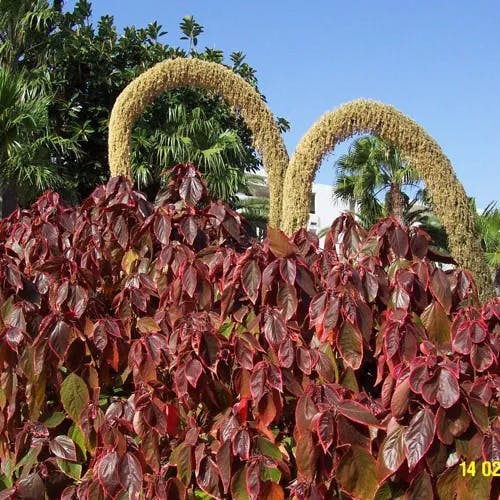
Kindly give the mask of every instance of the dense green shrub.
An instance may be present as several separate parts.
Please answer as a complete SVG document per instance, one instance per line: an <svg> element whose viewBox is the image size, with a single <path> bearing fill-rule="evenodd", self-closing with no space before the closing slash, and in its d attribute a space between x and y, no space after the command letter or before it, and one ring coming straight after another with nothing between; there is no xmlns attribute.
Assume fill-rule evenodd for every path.
<svg viewBox="0 0 500 500"><path fill-rule="evenodd" d="M465 270L441 270L424 231L402 228L394 219L383 220L366 234L348 214L334 221L322 251L315 236L302 230L289 237L272 228L263 244L250 240L240 216L225 205L207 200L205 187L193 166L176 166L167 189L154 207L124 179L114 178L96 190L79 208L64 208L54 192L40 197L30 210L17 211L0 224L0 498L152 499L199 498L363 498L392 499L408 494L410 498L496 498L498 487L485 475L462 477L461 462L500 461L498 356L500 348L500 304L498 299L479 305L473 280Z"/></svg>

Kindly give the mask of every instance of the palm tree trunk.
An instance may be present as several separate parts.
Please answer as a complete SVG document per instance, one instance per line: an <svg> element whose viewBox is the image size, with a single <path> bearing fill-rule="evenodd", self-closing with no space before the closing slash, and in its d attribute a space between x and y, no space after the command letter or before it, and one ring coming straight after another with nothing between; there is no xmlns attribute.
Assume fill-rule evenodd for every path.
<svg viewBox="0 0 500 500"><path fill-rule="evenodd" d="M404 224L404 211L405 201L399 185L400 184L394 183L390 185L389 201L389 208L388 206L389 215L397 219L400 224Z"/></svg>

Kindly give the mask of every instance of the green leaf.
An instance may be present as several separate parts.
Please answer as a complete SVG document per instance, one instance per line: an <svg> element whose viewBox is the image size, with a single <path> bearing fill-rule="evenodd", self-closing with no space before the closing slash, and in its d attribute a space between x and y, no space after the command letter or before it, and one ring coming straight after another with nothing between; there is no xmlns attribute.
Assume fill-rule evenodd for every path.
<svg viewBox="0 0 500 500"><path fill-rule="evenodd" d="M77 463L74 463L58 458L56 460L58 465L62 472L71 478L79 481L81 477L82 465Z"/></svg>
<svg viewBox="0 0 500 500"><path fill-rule="evenodd" d="M219 333L229 340L230 337L233 329L234 323L230 321L228 322L223 323L219 329Z"/></svg>
<svg viewBox="0 0 500 500"><path fill-rule="evenodd" d="M63 382L60 390L61 400L64 408L70 417L74 422L78 422L83 411L87 406L90 400L87 386L82 378L72 372Z"/></svg>
<svg viewBox="0 0 500 500"><path fill-rule="evenodd" d="M177 467L177 475L182 482L187 486L191 483L192 469L192 447L184 443L182 443L174 449L171 454L169 462Z"/></svg>
<svg viewBox="0 0 500 500"><path fill-rule="evenodd" d="M49 429L54 428L58 426L63 422L66 417L65 413L61 412L55 412L50 415L50 416L46 418L43 422Z"/></svg>
<svg viewBox="0 0 500 500"><path fill-rule="evenodd" d="M231 495L234 500L249 500L249 496L247 492L246 467L244 467L234 474L231 483Z"/></svg>
<svg viewBox="0 0 500 500"><path fill-rule="evenodd" d="M280 460L282 459L282 455L278 447L265 437L259 436L256 439L256 446L262 454L270 458Z"/></svg>
<svg viewBox="0 0 500 500"><path fill-rule="evenodd" d="M264 481L270 481L278 484L281 478L281 472L278 468L272 467L268 467L262 466L260 470L260 476L263 482Z"/></svg>
<svg viewBox="0 0 500 500"><path fill-rule="evenodd" d="M195 499L206 500L211 500L212 498L211 496L199 489L195 489L194 493L194 497Z"/></svg>
<svg viewBox="0 0 500 500"><path fill-rule="evenodd" d="M337 473L337 478L341 485L343 490L357 498L361 498L364 500L369 500L374 498L377 492L378 486L378 482L376 476L376 466L375 459L365 450L357 446L352 446L348 453L342 458L338 466Z"/></svg>
<svg viewBox="0 0 500 500"><path fill-rule="evenodd" d="M42 445L37 445L29 450L25 456L17 463L14 469L14 472L18 470L23 467L25 468L25 472L29 472L35 463L37 462L38 456L42 448Z"/></svg>
<svg viewBox="0 0 500 500"><path fill-rule="evenodd" d="M78 448L81 452L83 457L86 458L87 451L85 445L85 437L83 432L77 424L72 424L68 431L68 436L74 441Z"/></svg>

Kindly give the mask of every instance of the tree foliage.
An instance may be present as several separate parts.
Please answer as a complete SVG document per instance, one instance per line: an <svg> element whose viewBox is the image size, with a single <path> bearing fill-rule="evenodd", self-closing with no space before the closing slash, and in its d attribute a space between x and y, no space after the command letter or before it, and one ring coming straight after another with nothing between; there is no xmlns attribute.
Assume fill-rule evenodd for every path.
<svg viewBox="0 0 500 500"><path fill-rule="evenodd" d="M223 64L225 59L222 51L208 48L199 51L198 40L204 29L191 17L185 17L181 24L182 39L188 38L189 49L162 42L166 33L156 21L143 28L127 27L119 34L110 15L101 17L94 26L90 23L91 3L86 0L79 0L71 10L65 12L62 1L39 0L35 2L3 0L0 18L0 35L4 41L0 54L0 61L14 70L26 70L51 99L49 110L51 133L68 140L76 138L81 153L79 157L58 151L51 151L52 170L65 182L58 188L66 198L76 195L76 200L81 200L108 177L107 144L109 114L116 99L125 86L146 69L165 59L187 55ZM138 123L134 135L134 142L138 147L134 154L134 170L142 187L153 197L161 185L157 173L180 161L196 161L209 180L209 187L214 190L214 196L230 201L244 185L244 171L253 171L260 163L251 142L251 136L240 117L218 98L194 89L178 89L161 96ZM257 86L255 71L245 60L244 53L237 51L229 55L227 65L252 85ZM176 141L170 134L201 143L190 148L184 143L167 153L166 148L169 141ZM180 112L186 120L175 129L171 114ZM203 127L199 127L204 117L211 117ZM281 118L280 124L286 127L288 123ZM186 150L194 151L193 155L186 155ZM181 158L171 157L179 151Z"/></svg>

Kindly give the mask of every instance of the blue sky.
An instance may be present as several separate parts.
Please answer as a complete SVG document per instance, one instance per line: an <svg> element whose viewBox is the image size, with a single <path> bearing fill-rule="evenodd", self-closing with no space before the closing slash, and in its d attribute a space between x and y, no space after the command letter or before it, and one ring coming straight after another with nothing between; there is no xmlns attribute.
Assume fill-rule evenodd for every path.
<svg viewBox="0 0 500 500"><path fill-rule="evenodd" d="M178 26L183 16L191 15L206 28L199 45L223 50L227 54L238 49L247 54L247 62L256 69L260 88L274 114L288 119L292 127L285 139L290 155L301 137L320 115L355 97L372 98L394 106L418 122L435 138L451 161L468 194L477 198L479 208L500 197L500 2L479 0L473 2L462 0L377 1L361 0L354 2L331 0L302 1L294 0L262 0L240 1L215 0L93 0L93 22L104 14L112 14L119 29L131 24L141 28L156 19L168 33L162 40L171 45L183 44ZM321 166L315 182L332 184L335 178L333 161L343 150L342 146Z"/></svg>

